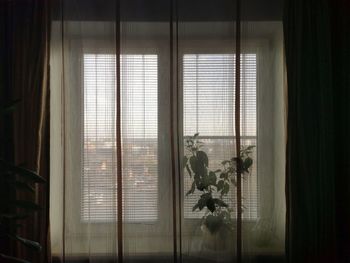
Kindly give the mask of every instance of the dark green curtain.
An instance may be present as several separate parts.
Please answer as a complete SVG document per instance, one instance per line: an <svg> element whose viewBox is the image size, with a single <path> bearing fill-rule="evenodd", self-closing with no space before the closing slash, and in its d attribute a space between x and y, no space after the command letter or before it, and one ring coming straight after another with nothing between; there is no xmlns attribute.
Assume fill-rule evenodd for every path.
<svg viewBox="0 0 350 263"><path fill-rule="evenodd" d="M1 151L2 157L17 164L36 171L47 180L47 184L37 187L34 199L43 209L28 220L20 222L21 226L18 231L21 236L40 242L44 250L40 253L32 252L16 242L11 245L3 244L7 253L34 262L48 262L50 256L48 242L49 238L49 80L49 39L50 17L49 0L0 0L1 19L0 44L1 65L0 69L1 103L5 104L15 100L20 100L13 114L9 115L7 119L3 119L0 127L1 139L5 139L9 143L1 144ZM17 198L28 200L29 196L17 193Z"/></svg>
<svg viewBox="0 0 350 263"><path fill-rule="evenodd" d="M336 189L336 211L337 241L338 262L350 262L350 136L350 45L350 0L330 0L332 33L333 80L335 115L335 144L334 153L336 169L335 185Z"/></svg>
<svg viewBox="0 0 350 263"><path fill-rule="evenodd" d="M349 105L349 45L345 20L348 19L349 9L344 9L348 4L344 1L312 0L286 0L284 22L285 44L288 84L288 112L287 173L286 187L287 201L287 238L286 249L289 262L344 262L349 240L349 186L349 130L350 116Z"/></svg>

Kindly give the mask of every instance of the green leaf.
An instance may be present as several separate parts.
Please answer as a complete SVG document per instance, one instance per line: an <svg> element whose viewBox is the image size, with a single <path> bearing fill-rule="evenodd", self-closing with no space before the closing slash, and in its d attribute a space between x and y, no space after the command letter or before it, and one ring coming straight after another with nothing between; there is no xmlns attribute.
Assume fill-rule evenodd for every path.
<svg viewBox="0 0 350 263"><path fill-rule="evenodd" d="M220 214L221 217L226 218L230 218L231 217L230 213L226 210L222 210Z"/></svg>
<svg viewBox="0 0 350 263"><path fill-rule="evenodd" d="M225 182L223 180L219 180L217 184L217 191L221 191L223 189Z"/></svg>
<svg viewBox="0 0 350 263"><path fill-rule="evenodd" d="M206 206L207 202L208 199L212 198L211 195L211 193L204 193L206 194L202 194L198 202L198 207L200 211Z"/></svg>
<svg viewBox="0 0 350 263"><path fill-rule="evenodd" d="M196 156L191 156L190 158L190 162L191 168L194 173L199 175L200 176L205 176L206 172L206 167L205 169L204 163L200 162Z"/></svg>
<svg viewBox="0 0 350 263"><path fill-rule="evenodd" d="M231 162L229 160L225 160L223 161L221 161L223 162L220 164L225 165Z"/></svg>
<svg viewBox="0 0 350 263"><path fill-rule="evenodd" d="M0 258L6 259L8 261L24 263L32 263L26 260L15 257L9 256L4 254L0 254Z"/></svg>
<svg viewBox="0 0 350 263"><path fill-rule="evenodd" d="M8 235L9 237L18 241L23 244L29 248L37 251L41 251L42 247L39 243L34 241L23 238L17 235Z"/></svg>
<svg viewBox="0 0 350 263"><path fill-rule="evenodd" d="M215 208L215 203L212 197L208 198L206 201L206 205L209 210L213 213L215 211L216 207Z"/></svg>
<svg viewBox="0 0 350 263"><path fill-rule="evenodd" d="M192 209L192 211L195 211L197 208L201 211L204 207L206 204L206 199L204 198L200 198L197 203Z"/></svg>
<svg viewBox="0 0 350 263"><path fill-rule="evenodd" d="M205 189L208 189L208 187L210 184L210 179L208 175L204 175L203 177L202 175L202 179L201 181Z"/></svg>
<svg viewBox="0 0 350 263"><path fill-rule="evenodd" d="M45 183L46 181L45 179L40 176L35 172L25 168L18 166L13 165L1 159L0 160L0 164L5 166L6 169L9 170L22 177L37 183Z"/></svg>
<svg viewBox="0 0 350 263"><path fill-rule="evenodd" d="M209 171L209 184L212 185L216 185L217 178L215 173L211 171L210 173Z"/></svg>
<svg viewBox="0 0 350 263"><path fill-rule="evenodd" d="M194 173L198 173L198 162L196 157L195 156L191 156L189 162L190 160L190 163L192 171L194 171Z"/></svg>
<svg viewBox="0 0 350 263"><path fill-rule="evenodd" d="M203 183L199 181L200 182L196 182L197 189L200 191L203 191L206 187L207 186Z"/></svg>
<svg viewBox="0 0 350 263"><path fill-rule="evenodd" d="M185 156L183 158L183 168L185 168L187 166L188 158L189 157Z"/></svg>
<svg viewBox="0 0 350 263"><path fill-rule="evenodd" d="M226 195L229 191L229 184L227 183L225 183L221 192L222 195Z"/></svg>
<svg viewBox="0 0 350 263"><path fill-rule="evenodd" d="M186 194L186 196L187 196L194 193L196 184L194 183L196 182L193 182L191 188Z"/></svg>
<svg viewBox="0 0 350 263"><path fill-rule="evenodd" d="M244 160L243 167L243 168L246 172L250 172L249 171L248 169L252 166L253 162L252 158L248 157Z"/></svg>
<svg viewBox="0 0 350 263"><path fill-rule="evenodd" d="M206 200L210 198L211 198L211 193L205 193L201 195L200 198Z"/></svg>
<svg viewBox="0 0 350 263"><path fill-rule="evenodd" d="M190 177L192 177L192 174L190 169L187 163L186 168L186 169Z"/></svg>
<svg viewBox="0 0 350 263"><path fill-rule="evenodd" d="M14 200L9 203L17 207L26 209L30 210L34 210L36 211L41 210L41 207L35 203L30 201L18 200Z"/></svg>
<svg viewBox="0 0 350 263"><path fill-rule="evenodd" d="M220 169L218 169L214 171L214 173L218 173L223 171Z"/></svg>
<svg viewBox="0 0 350 263"><path fill-rule="evenodd" d="M4 107L1 112L4 114L7 114L14 111L15 110L17 105L20 101L19 99L13 101L12 102Z"/></svg>
<svg viewBox="0 0 350 263"><path fill-rule="evenodd" d="M195 133L193 137L193 139L196 139L199 135L199 133Z"/></svg>
<svg viewBox="0 0 350 263"><path fill-rule="evenodd" d="M26 183L22 182L16 182L12 185L18 189L28 191L32 193L35 193L35 189L33 187Z"/></svg>
<svg viewBox="0 0 350 263"><path fill-rule="evenodd" d="M25 219L29 217L29 215L25 214L2 214L1 213L0 218L3 218L13 220L21 220Z"/></svg>
<svg viewBox="0 0 350 263"><path fill-rule="evenodd" d="M204 189L204 186L201 180L199 175L197 174L195 174L194 177L194 181L196 185L198 190L201 191L205 190Z"/></svg>
<svg viewBox="0 0 350 263"><path fill-rule="evenodd" d="M221 207L228 207L228 206L223 200L216 198L213 199L213 200L215 204L216 204Z"/></svg>
<svg viewBox="0 0 350 263"><path fill-rule="evenodd" d="M255 145L251 145L249 146L244 150L251 150L256 147L255 146Z"/></svg>
<svg viewBox="0 0 350 263"><path fill-rule="evenodd" d="M199 161L205 165L207 168L209 163L209 162L207 154L203 151L198 151L197 153L197 157Z"/></svg>

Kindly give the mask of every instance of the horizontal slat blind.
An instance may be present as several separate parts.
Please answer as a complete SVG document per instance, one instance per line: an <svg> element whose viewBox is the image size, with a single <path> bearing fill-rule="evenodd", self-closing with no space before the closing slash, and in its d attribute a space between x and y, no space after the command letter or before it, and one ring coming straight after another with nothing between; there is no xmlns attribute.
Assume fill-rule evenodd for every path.
<svg viewBox="0 0 350 263"><path fill-rule="evenodd" d="M158 60L157 55L121 55L121 104L122 127L123 209L123 214L125 222L152 221L158 219L158 147L157 143L158 129ZM115 80L116 68L116 57L112 54L84 54L84 106L83 155L81 215L83 221L96 222L108 222L116 219L116 137L116 84Z"/></svg>
<svg viewBox="0 0 350 263"><path fill-rule="evenodd" d="M185 137L190 136L198 132L201 139L205 144L204 150L207 152L209 159L209 169L214 170L221 168L221 162L235 156L235 142L234 138L235 124L234 116L235 102L235 54L185 54L183 57L183 103L184 133ZM242 74L241 83L241 129L242 145L257 145L257 69L256 54L241 54L241 63ZM242 190L244 210L243 215L243 219L255 219L258 215L258 196L256 152L253 155L254 163L252 174L244 177ZM198 200L201 193L197 191L194 195L186 196L184 203L184 212L185 218L199 218L204 215L204 211L200 212L192 212L192 208ZM235 191L229 191L232 193L228 196L228 201L234 210L236 207L236 198ZM190 189L192 183L187 173L184 178L184 194Z"/></svg>

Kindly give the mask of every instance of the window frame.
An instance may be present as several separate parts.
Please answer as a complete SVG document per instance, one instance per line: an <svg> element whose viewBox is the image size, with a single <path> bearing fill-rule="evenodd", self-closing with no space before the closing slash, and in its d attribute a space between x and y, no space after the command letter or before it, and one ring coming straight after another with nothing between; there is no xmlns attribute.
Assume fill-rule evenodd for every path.
<svg viewBox="0 0 350 263"><path fill-rule="evenodd" d="M259 173L258 154L259 156L259 127L260 123L258 110L259 108L259 94L260 90L259 85L259 75L261 74L260 63L260 50L267 48L268 42L263 38L258 38L254 39L242 40L241 53L256 54L256 65L257 71L256 82L256 136L241 136L241 140L252 138L256 140L257 144L256 161L253 165L256 165L257 187L257 203L259 204L257 208L257 217L252 219L241 218L244 225L245 224L253 225L260 219L260 206ZM181 96L179 98L181 113L181 120L183 120L183 67L183 61L184 55L193 54L235 54L235 43L230 40L220 40L220 46L218 46L218 41L212 40L201 41L199 40L182 40L182 46L178 56L181 67L179 67L179 87ZM187 225L196 225L202 219L198 218L183 218L185 227ZM220 138L235 139L235 136L202 136L198 135L199 139L207 138L211 139ZM183 180L181 181L181 191L183 194L186 190L184 189ZM184 198L181 199L182 214L184 215L183 206L184 208ZM183 121L182 121L180 130L183 132ZM186 137L181 134L181 137L185 139ZM183 150L183 143L181 146Z"/></svg>
<svg viewBox="0 0 350 263"><path fill-rule="evenodd" d="M235 54L234 44L229 40L220 41L220 46L217 45L217 41L208 40L204 42L199 40L182 40L182 44L178 54L178 61L179 65L183 65L183 55L188 54ZM154 54L158 55L158 90L161 85L163 85L162 81L159 77L167 73L164 67L159 66L162 60L166 60L169 58L167 50L163 49L169 42L158 39L157 40L143 41L143 47L139 47L136 43L128 43L127 48L123 48L122 54ZM158 215L158 219L153 222L125 222L123 224L134 228L136 232L151 234L158 229L162 229L165 220L160 212L165 204L170 202L170 200L165 200L158 195L158 202L159 208ZM82 229L81 231L77 230L75 236L79 236L84 235L84 228L89 225L94 236L104 235L108 230L108 226L116 222L115 221L107 222L82 222L80 215L81 213L81 189L76 193L78 198L73 199L78 201L75 211L79 211L77 218L79 218L78 229ZM259 48L266 48L267 42L265 39L249 39L247 43L243 43L242 53L254 53L257 57L257 135L255 138L258 144L259 124L259 119L258 108L259 100L258 96L259 86ZM89 39L85 39L84 44L83 51L79 53L79 58L81 62L85 53L96 54L114 54L115 46L102 40L90 39L94 44L89 45ZM178 106L181 109L180 116L181 121L183 117L183 104L183 89L183 70L182 66L178 68L178 101L180 102ZM182 218L184 235L190 234L201 219L186 218ZM243 219L243 223L251 224L255 224L260 217L259 208L257 219ZM72 39L70 44L74 48L76 44L76 50L79 50L79 40ZM81 69L80 85L83 89L84 78L82 64ZM182 195L181 199L181 214L184 215L183 206L184 208L184 199ZM179 129L181 132L180 137L184 138L182 134L183 130L183 122L179 122ZM184 192L183 180L180 181L181 193ZM259 188L259 173L257 167L257 183ZM161 186L161 179L158 182L158 190ZM79 184L81 187L81 176L79 176ZM161 118L158 118L158 125L161 121ZM141 225L148 225L147 229ZM258 157L255 164L258 166ZM180 141L180 147L183 147L182 143ZM258 191L258 202L260 202L259 197ZM137 236L136 234L129 237Z"/></svg>
<svg viewBox="0 0 350 263"><path fill-rule="evenodd" d="M64 115L66 114L62 99L64 96L64 92L61 88L65 86L62 82L61 75L56 73L57 72L65 74L61 72L61 63L64 62L63 58L66 54L68 50L74 46L74 41L82 43L85 49L86 39L81 40L80 24L81 22L69 22L66 26L71 28L70 23L73 23L74 29L66 30L70 33L64 40L64 46L68 46L67 50L63 56L60 45L62 41L57 42L58 37L56 35L56 42L52 41L51 49L54 59L50 61L52 68L51 72L55 71L55 74L51 74L50 78L52 79L53 87L61 90L57 91L53 91L50 98L54 98L54 105L55 108L59 107L58 104L62 104L58 111L54 112L56 123L51 122L50 126L55 128L53 131L57 137L51 138L50 145L53 143L57 148L54 155L57 159L51 167L58 170L54 172L54 178L52 178L51 183L55 188L63 187L64 182L61 175L66 173L65 163L67 159L65 156L65 152L63 148L70 143L65 141L63 132L65 132L64 124L60 123L56 120L64 120ZM62 199L59 195L63 193L61 189L50 190L50 197L55 197L50 199L50 203L52 208L50 212L50 217L52 217L53 226L52 235L53 253L59 253L58 247L60 247L59 243L61 239L65 238L68 246L70 246L80 242L88 236L93 239L94 243L98 244L102 244L107 232L111 229L107 224L92 225L88 232L86 226L81 225L75 228L70 226L70 224L66 224L66 235L64 236L61 229L65 219L61 221L62 214L64 211L63 197ZM264 48L264 56L268 52L269 65L275 65L276 62L274 57L270 57L271 52L270 47L270 42L273 41L273 47L279 47L280 43L284 42L279 38L275 38L275 32L271 33L270 31L265 29L262 34L256 35L253 36L260 36L246 41L246 39L242 40L242 50L245 50L250 42L252 43L252 47L257 46L253 44L259 44L259 48ZM134 225L129 226L127 225L123 227L132 227L132 233L140 233L138 234L130 234L130 230L124 242L129 242L132 240L136 240L140 238L139 234L154 238L154 242L162 242L162 237L167 241L172 238L172 228L164 229L162 233L156 233L151 229L146 229L140 225ZM153 41L144 41L142 38L142 45L147 42L147 46L159 48L162 53L162 58L158 55L158 62L161 63L165 60L169 60L169 53L163 47L168 47L169 43L168 39L165 42L163 36L159 37L157 35ZM105 37L106 33L102 30L101 32L95 32L88 30L90 32L82 31L82 32L90 37L93 42L97 44L97 41L109 49L114 50L116 45L109 44L102 40L96 40L100 36ZM234 45L234 40L212 41L205 38L205 44L209 44L205 49L213 48L223 50L220 44L224 44L231 50ZM189 41L181 39L179 50L179 55L183 49L198 49L199 44L204 44L204 40L191 40ZM192 228L188 227L187 220L181 219L184 242L188 242L185 239L191 237L194 233ZM130 40L130 43L122 43L122 46L134 47L138 48L137 39L135 39L136 44L132 42L135 40ZM283 64L283 50L278 50L278 60L277 64ZM276 84L278 81L278 86L274 85L273 92L276 92L277 88L283 91L283 87L279 79L275 79ZM74 248L75 253L81 251L80 253L85 253L85 249L77 244L77 248ZM260 97L258 97L257 102L258 111L257 118L258 123L257 129L259 132L259 109L258 104L260 101ZM262 79L260 75L265 74L269 75L266 69L264 72L257 71L258 79ZM277 73L281 73L279 69L273 68L274 76L280 76L284 77ZM271 182L275 184L271 189L276 192L276 182L272 178ZM82 45L75 44L78 53ZM60 99L55 98L52 96L60 93ZM68 65L64 69L67 73L70 70ZM243 227L245 227L247 223L252 224L243 220ZM198 225L198 220L195 220L192 225ZM181 88L181 77L178 83L179 88ZM271 211L266 212L274 216L274 213L270 213ZM275 176L279 176L272 170ZM200 53L202 52L194 51L194 53ZM280 49L284 49L282 44ZM216 44L220 43L219 48ZM276 107L274 103L273 105L274 109ZM69 196L67 200L71 201ZM274 206L275 201L272 199ZM96 44L92 46L100 46ZM274 139L272 135L270 139ZM271 156L275 159L275 155ZM257 92L260 92L259 87ZM51 154L54 151L50 150ZM274 151L272 154L277 154ZM68 216L70 211L69 210L67 214ZM162 218L160 222L164 221ZM76 33L77 37L74 37ZM104 46L102 50L105 50ZM97 50L101 50L99 47ZM280 60L280 54L282 58ZM75 57L74 60L78 60ZM80 215L80 209L78 214ZM215 53L211 51L210 53ZM257 63L259 63L258 59ZM177 75L181 76L181 74ZM276 102L272 100L272 102Z"/></svg>
<svg viewBox="0 0 350 263"><path fill-rule="evenodd" d="M76 184L79 185L78 190L74 192L74 196L72 199L75 209L72 210L75 226L75 231L70 233L72 238L77 238L85 236L85 230L83 229L89 228L92 235L96 238L106 236L104 235L110 231L110 226L115 224L117 220L107 220L104 222L95 222L83 221L81 217L82 183L82 174L79 176L73 176ZM80 74L78 87L82 91L84 88L84 67L83 63L84 59L84 54L115 54L115 45L102 40L88 39L84 39L83 47L81 47L81 41L72 37L69 42L70 47L76 54L76 58L80 63ZM159 87L163 84L160 76L164 76L164 72L166 72L163 67L159 67L160 61L167 59L166 52L163 48L168 42L161 40L153 41L142 41L143 46L141 47L135 43L128 43L127 48L123 48L122 54L153 54L158 56L158 94L159 96ZM135 233L142 233L142 235L151 235L164 228L165 222L164 215L159 212L168 200L164 200L159 193L162 182L161 177L158 177L158 214L157 219L151 222L143 221L123 222L125 227L132 227L134 234L127 234L131 238L139 236ZM84 123L80 120L81 125L79 135L80 133L79 147L81 152L80 157L82 158L84 139L82 133ZM80 108L82 113L84 110L83 100L84 98L81 93L80 98ZM161 121L158 111L158 126ZM159 108L160 97L158 96L158 110ZM80 164L82 164L82 160L80 160ZM143 225L147 225L146 229ZM158 152L158 159L160 154ZM159 173L159 166L158 168L158 175Z"/></svg>

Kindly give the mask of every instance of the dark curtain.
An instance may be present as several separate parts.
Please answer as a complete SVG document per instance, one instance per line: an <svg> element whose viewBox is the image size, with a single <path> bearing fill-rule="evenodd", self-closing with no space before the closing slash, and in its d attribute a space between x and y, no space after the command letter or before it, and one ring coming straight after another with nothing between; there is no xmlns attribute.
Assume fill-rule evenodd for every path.
<svg viewBox="0 0 350 263"><path fill-rule="evenodd" d="M350 131L350 41L350 2L347 0L334 0L330 2L331 13L332 37L333 87L335 94L334 98L335 114L335 146L334 151L336 175L335 179L336 193L337 239L338 241L338 262L350 262L350 208L349 204L350 200L350 141L349 137Z"/></svg>
<svg viewBox="0 0 350 263"><path fill-rule="evenodd" d="M49 217L49 112L49 84L48 80L49 68L49 1L43 0L20 0L16 1L1 1L2 27L1 35L2 41L1 52L3 61L1 84L3 88L3 93L8 95L9 100L20 100L13 116L12 137L13 149L9 152L13 154L11 159L16 163L36 171L47 180L47 184L36 187L35 201L42 206L42 210L24 222L19 231L21 236L40 242L44 248L40 254L32 252L20 245L14 246L12 253L19 257L28 259L33 262L46 262L49 257L48 235ZM22 194L19 198L24 199L30 198Z"/></svg>
<svg viewBox="0 0 350 263"><path fill-rule="evenodd" d="M315 1L292 0L285 3L285 11L284 24L286 59L288 80L288 123L287 162L287 242L286 246L289 262L345 262L349 243L349 210L348 205L349 199L349 142L348 138L349 130L349 37L348 24L349 4L344 1L313 0Z"/></svg>

